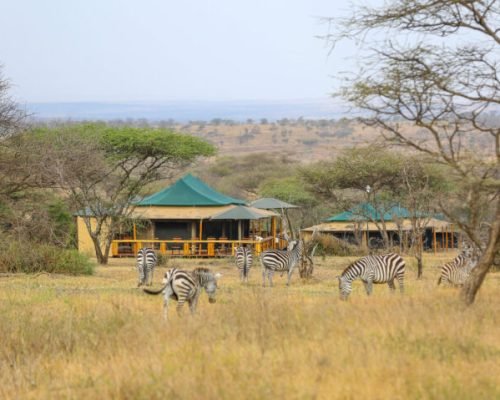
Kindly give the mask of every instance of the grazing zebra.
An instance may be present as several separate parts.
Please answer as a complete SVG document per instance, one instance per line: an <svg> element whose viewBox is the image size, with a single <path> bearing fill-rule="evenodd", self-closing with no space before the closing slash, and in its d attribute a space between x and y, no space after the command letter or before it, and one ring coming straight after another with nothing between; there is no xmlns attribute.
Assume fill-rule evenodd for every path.
<svg viewBox="0 0 500 400"><path fill-rule="evenodd" d="M471 247L465 247L459 255L449 263L444 264L441 268L441 274L436 285L443 283L453 286L462 286L469 276L471 271L476 265L478 260L475 256Z"/></svg>
<svg viewBox="0 0 500 400"><path fill-rule="evenodd" d="M251 248L244 246L238 246L235 250L235 260L237 268L240 270L240 278L241 282L248 282L249 273L251 266L252 268L253 257Z"/></svg>
<svg viewBox="0 0 500 400"><path fill-rule="evenodd" d="M359 277L363 282L368 296L372 293L373 283L387 283L391 290L395 290L394 279L398 280L401 293L404 293L404 281L405 263L402 257L394 253L383 255L371 255L360 258L347 267L338 278L339 282L340 298L345 301L352 290L352 282Z"/></svg>
<svg viewBox="0 0 500 400"><path fill-rule="evenodd" d="M219 273L214 274L208 268L197 268L191 272L174 268L167 271L164 276L163 282L164 286L157 290L143 289L144 293L155 295L162 293L164 294L164 304L163 313L166 320L168 319L168 304L170 299L177 300L177 312L180 316L184 303L188 301L191 313L196 311L198 299L203 288L207 292L210 303L216 303L216 298L217 282L222 275Z"/></svg>
<svg viewBox="0 0 500 400"><path fill-rule="evenodd" d="M266 280L266 275L268 279L270 286L273 286L272 278L275 271L280 271L283 275L284 271L288 273L287 286L289 285L292 274L295 267L300 261L302 257L303 246L303 241L301 240L295 242L293 248L289 250L280 250L270 249L261 253L261 262L263 269L262 273L263 281L263 285L265 288Z"/></svg>
<svg viewBox="0 0 500 400"><path fill-rule="evenodd" d="M157 256L152 248L142 248L138 251L137 258L138 282L138 287L145 285L150 286L152 285L154 269L157 263Z"/></svg>

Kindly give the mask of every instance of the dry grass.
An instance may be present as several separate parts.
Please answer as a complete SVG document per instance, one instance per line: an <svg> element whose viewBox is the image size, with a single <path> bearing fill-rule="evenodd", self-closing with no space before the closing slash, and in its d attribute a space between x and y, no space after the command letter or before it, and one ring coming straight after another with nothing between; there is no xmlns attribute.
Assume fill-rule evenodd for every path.
<svg viewBox="0 0 500 400"><path fill-rule="evenodd" d="M95 398L104 399L250 399L276 398L303 399L500 399L500 274L489 274L475 306L465 310L458 304L456 289L435 287L439 270L431 267L453 257L449 255L441 259L428 258L425 279L416 282L413 266L408 269L406 296L391 295L385 285L375 287L373 297L366 298L361 284L357 284L348 302L340 302L334 277L349 261L341 258L318 259L314 281L301 282L295 274L290 288L285 288L285 278L275 277L275 289L261 288L260 266L253 269L249 286L240 286L235 268L229 260L207 261L175 261L188 269L202 264L224 273L217 304L208 304L205 294L200 300L198 315L190 317L186 306L184 318L178 318L173 311L168 325L161 320L161 297L144 294L135 288L136 278L132 260L113 260L111 267L99 268L94 277L71 277L55 275L28 276L18 275L0 278L0 399L21 399ZM159 283L161 273L157 273L155 281Z"/></svg>

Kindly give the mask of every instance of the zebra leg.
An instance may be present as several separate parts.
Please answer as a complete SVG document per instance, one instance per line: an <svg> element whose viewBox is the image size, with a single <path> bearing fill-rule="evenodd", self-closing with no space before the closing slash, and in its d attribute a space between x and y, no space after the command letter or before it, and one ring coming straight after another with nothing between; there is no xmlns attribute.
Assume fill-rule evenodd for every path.
<svg viewBox="0 0 500 400"><path fill-rule="evenodd" d="M268 276L270 287L273 287L273 276L274 272L273 270L269 270L268 272Z"/></svg>
<svg viewBox="0 0 500 400"><path fill-rule="evenodd" d="M154 268L152 268L149 273L149 281L148 286L152 286L153 280Z"/></svg>
<svg viewBox="0 0 500 400"><path fill-rule="evenodd" d="M262 276L263 282L262 286L265 287L266 285L266 278L267 272L265 267L263 265L262 272Z"/></svg>
<svg viewBox="0 0 500 400"><path fill-rule="evenodd" d="M190 310L192 315L194 315L196 311L198 301L199 297L199 292L188 301L189 303Z"/></svg>
<svg viewBox="0 0 500 400"><path fill-rule="evenodd" d="M144 277L143 279L144 271L144 267L142 266L138 266L138 282L137 287L140 287L144 282Z"/></svg>
<svg viewBox="0 0 500 400"><path fill-rule="evenodd" d="M363 281L364 286L367 294L369 297L372 293L373 285L373 283L370 279L370 281Z"/></svg>
<svg viewBox="0 0 500 400"><path fill-rule="evenodd" d="M394 292L396 288L395 289L394 279L390 280L387 283L392 293L393 292Z"/></svg>
<svg viewBox="0 0 500 400"><path fill-rule="evenodd" d="M401 275L397 275L396 278L398 281L401 295L402 294L404 294L404 274L399 274Z"/></svg>
<svg viewBox="0 0 500 400"><path fill-rule="evenodd" d="M244 271L243 267L241 270L240 268L240 282L243 283L245 278Z"/></svg>
<svg viewBox="0 0 500 400"><path fill-rule="evenodd" d="M179 298L176 308L176 309L178 316L182 316L182 309L184 304L186 300L185 298Z"/></svg>
<svg viewBox="0 0 500 400"><path fill-rule="evenodd" d="M167 285L164 292L163 312L163 316L165 321L168 321L168 310L169 300L173 293L173 291L170 285Z"/></svg>
<svg viewBox="0 0 500 400"><path fill-rule="evenodd" d="M291 285L290 284L291 277L293 273L293 268L292 268L288 271L287 286Z"/></svg>

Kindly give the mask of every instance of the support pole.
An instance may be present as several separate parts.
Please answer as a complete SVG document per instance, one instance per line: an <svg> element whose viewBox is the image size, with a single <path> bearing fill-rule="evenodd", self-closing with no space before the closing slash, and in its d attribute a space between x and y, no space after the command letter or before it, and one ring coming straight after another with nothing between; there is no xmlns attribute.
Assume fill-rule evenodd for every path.
<svg viewBox="0 0 500 400"><path fill-rule="evenodd" d="M271 219L271 232L273 239L273 243L272 247L275 248L276 248L276 218L274 215Z"/></svg>
<svg viewBox="0 0 500 400"><path fill-rule="evenodd" d="M437 228L433 227L433 241L434 255L438 254L437 253L437 240L436 229Z"/></svg>
<svg viewBox="0 0 500 400"><path fill-rule="evenodd" d="M199 240L202 240L203 226L203 219L200 219L199 230ZM201 254L202 246L202 245L200 242L198 249L199 247L199 254Z"/></svg>

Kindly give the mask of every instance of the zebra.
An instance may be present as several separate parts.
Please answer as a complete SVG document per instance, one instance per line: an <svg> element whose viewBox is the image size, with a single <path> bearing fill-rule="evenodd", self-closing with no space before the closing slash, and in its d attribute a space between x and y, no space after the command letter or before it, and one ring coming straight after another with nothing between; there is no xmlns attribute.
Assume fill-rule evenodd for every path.
<svg viewBox="0 0 500 400"><path fill-rule="evenodd" d="M165 320L168 320L168 309L169 299L177 300L177 314L181 315L182 308L186 300L189 304L191 313L194 314L196 310L198 299L201 293L204 288L211 304L216 302L216 293L218 286L218 281L223 274L211 272L208 268L197 268L190 272L188 271L172 268L165 273L163 281L163 287L157 290L142 288L145 293L153 295L164 294L164 298L163 315Z"/></svg>
<svg viewBox="0 0 500 400"><path fill-rule="evenodd" d="M263 268L262 273L264 288L266 284L266 275L268 279L270 286L273 286L272 278L275 271L280 271L283 275L284 271L288 273L287 286L289 286L292 274L295 267L301 259L304 245L302 240L297 240L290 250L280 250L270 249L262 252L260 260Z"/></svg>
<svg viewBox="0 0 500 400"><path fill-rule="evenodd" d="M253 261L253 257L251 248L244 246L238 246L235 250L235 262L237 267L240 271L240 279L242 283L244 282L248 283L249 273L252 266Z"/></svg>
<svg viewBox="0 0 500 400"><path fill-rule="evenodd" d="M145 285L150 286L152 285L154 269L155 269L157 262L157 256L152 248L142 248L138 251L137 258L138 282L138 287Z"/></svg>
<svg viewBox="0 0 500 400"><path fill-rule="evenodd" d="M469 276L471 271L477 264L477 258L471 247L464 247L461 253L454 259L448 263L444 264L441 268L441 274L438 280L437 284L446 283L452 286L462 286Z"/></svg>
<svg viewBox="0 0 500 400"><path fill-rule="evenodd" d="M404 293L404 283L405 263L403 259L400 255L394 253L390 253L385 255L371 255L360 258L351 264L338 276L340 296L341 300L346 300L352 290L352 282L359 277L363 282L367 295L371 295L373 287L373 283L387 283L392 292L395 290L394 279L398 280L401 293Z"/></svg>

